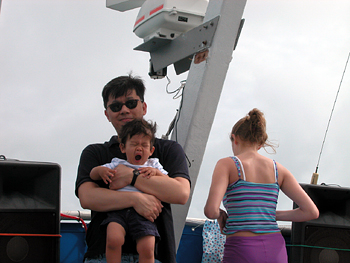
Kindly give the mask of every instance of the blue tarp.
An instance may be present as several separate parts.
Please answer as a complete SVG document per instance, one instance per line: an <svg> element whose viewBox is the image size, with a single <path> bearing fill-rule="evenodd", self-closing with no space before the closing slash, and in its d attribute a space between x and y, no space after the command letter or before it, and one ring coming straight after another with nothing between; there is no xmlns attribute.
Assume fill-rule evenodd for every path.
<svg viewBox="0 0 350 263"><path fill-rule="evenodd" d="M203 238L202 236L203 226L193 226L185 225L181 239L179 245L177 253L177 263L201 263L202 259L203 247Z"/></svg>

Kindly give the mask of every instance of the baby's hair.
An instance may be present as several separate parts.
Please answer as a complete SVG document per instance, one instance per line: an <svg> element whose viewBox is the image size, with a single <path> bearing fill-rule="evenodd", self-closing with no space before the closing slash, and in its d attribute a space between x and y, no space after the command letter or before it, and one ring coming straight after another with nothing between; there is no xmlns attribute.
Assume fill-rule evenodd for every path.
<svg viewBox="0 0 350 263"><path fill-rule="evenodd" d="M118 135L120 139L120 142L125 145L127 140L133 137L134 135L143 134L150 137L150 144L151 148L154 145L156 129L156 123L153 124L150 120L149 122L143 119L135 119L132 121L128 122L123 126L121 131Z"/></svg>
<svg viewBox="0 0 350 263"><path fill-rule="evenodd" d="M262 147L271 147L275 153L275 145L274 145L268 141L268 136L266 132L266 121L263 113L259 109L254 108L244 117L239 120L232 128L231 135L239 136L241 140L252 143L256 143ZM234 139L230 136L231 141Z"/></svg>

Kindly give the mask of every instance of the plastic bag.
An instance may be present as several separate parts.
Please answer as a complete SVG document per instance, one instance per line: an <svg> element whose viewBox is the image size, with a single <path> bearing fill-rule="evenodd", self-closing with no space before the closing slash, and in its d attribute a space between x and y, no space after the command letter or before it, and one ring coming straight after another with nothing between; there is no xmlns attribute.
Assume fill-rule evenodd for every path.
<svg viewBox="0 0 350 263"><path fill-rule="evenodd" d="M219 225L217 221L217 220L212 221L210 220L206 220L206 221L203 228L203 250L202 263L221 263L223 259L224 245L226 241L226 236L222 234L221 234Z"/></svg>

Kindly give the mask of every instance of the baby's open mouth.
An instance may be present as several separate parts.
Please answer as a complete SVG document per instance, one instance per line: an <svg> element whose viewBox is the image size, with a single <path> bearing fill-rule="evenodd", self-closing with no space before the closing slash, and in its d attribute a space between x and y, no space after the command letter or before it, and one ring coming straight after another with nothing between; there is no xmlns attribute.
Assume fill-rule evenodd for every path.
<svg viewBox="0 0 350 263"><path fill-rule="evenodd" d="M141 159L141 155L136 155L135 158L135 160L140 160Z"/></svg>

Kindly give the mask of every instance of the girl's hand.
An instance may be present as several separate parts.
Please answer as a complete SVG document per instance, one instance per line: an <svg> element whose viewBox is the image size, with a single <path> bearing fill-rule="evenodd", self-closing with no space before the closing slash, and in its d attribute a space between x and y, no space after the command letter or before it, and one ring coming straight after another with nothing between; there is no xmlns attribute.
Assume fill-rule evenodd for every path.
<svg viewBox="0 0 350 263"><path fill-rule="evenodd" d="M227 217L228 219L228 215L227 214L224 210L220 209L220 214L217 220L219 224L222 235L224 233L222 233L224 226L225 228Z"/></svg>

